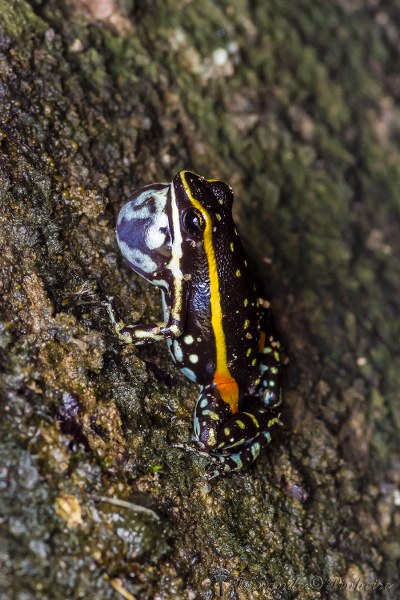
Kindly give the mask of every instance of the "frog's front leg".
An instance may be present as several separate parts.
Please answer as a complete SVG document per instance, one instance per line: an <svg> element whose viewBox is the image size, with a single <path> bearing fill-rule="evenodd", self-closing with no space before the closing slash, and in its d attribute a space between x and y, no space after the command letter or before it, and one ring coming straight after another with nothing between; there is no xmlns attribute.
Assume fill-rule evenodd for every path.
<svg viewBox="0 0 400 600"><path fill-rule="evenodd" d="M106 306L109 317L119 339L126 343L132 343L138 345L170 338L175 338L182 335L184 322L186 317L186 285L183 285L181 294L179 298L173 294L171 298L171 309L164 309L164 315L168 319L164 322L160 322L148 324L129 325L119 318L118 313L110 300Z"/></svg>

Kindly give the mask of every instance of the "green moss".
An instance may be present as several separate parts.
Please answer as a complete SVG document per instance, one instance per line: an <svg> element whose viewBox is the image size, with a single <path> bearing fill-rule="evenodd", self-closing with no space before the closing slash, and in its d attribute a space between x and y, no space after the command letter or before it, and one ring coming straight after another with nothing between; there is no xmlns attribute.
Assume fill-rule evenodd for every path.
<svg viewBox="0 0 400 600"><path fill-rule="evenodd" d="M38 17L31 6L23 0L0 0L1 28L13 39L19 40L24 39L26 43L27 37L33 37L46 31L46 23Z"/></svg>

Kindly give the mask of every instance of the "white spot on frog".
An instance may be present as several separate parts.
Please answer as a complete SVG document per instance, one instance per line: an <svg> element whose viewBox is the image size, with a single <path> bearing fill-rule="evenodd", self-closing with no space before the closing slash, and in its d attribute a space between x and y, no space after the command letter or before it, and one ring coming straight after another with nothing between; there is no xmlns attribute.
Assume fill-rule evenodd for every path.
<svg viewBox="0 0 400 600"><path fill-rule="evenodd" d="M176 340L174 340L172 346L172 351L177 361L178 362L182 362L183 358L183 353L180 345L178 341Z"/></svg>
<svg viewBox="0 0 400 600"><path fill-rule="evenodd" d="M194 382L198 381L197 380L196 374L190 369L186 367L185 367L181 369L181 373L191 381Z"/></svg>
<svg viewBox="0 0 400 600"><path fill-rule="evenodd" d="M135 248L131 248L126 242L119 240L119 244L121 251L124 256L130 263L138 268L142 271L146 273L151 273L157 270L157 264L146 254Z"/></svg>
<svg viewBox="0 0 400 600"><path fill-rule="evenodd" d="M157 220L148 230L146 235L145 240L146 247L150 249L150 250L159 248L165 243L166 239L166 233L162 231L159 225Z"/></svg>

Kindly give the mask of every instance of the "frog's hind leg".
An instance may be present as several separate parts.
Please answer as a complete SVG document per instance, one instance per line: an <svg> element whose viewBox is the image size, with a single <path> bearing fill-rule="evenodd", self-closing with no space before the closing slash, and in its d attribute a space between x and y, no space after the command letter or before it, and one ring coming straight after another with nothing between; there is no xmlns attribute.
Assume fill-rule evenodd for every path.
<svg viewBox="0 0 400 600"><path fill-rule="evenodd" d="M271 435L269 431L264 431L251 441L246 444L238 451L227 454L215 454L211 453L210 457L214 460L206 476L206 480L210 480L221 475L240 470L246 468L252 464L260 454L261 450L267 446L271 439Z"/></svg>
<svg viewBox="0 0 400 600"><path fill-rule="evenodd" d="M241 410L233 414L228 404L224 402L215 386L206 386L199 397L195 410L194 425L195 439L205 451L223 462L230 455L234 455L233 462L230 462L230 470L237 470L253 462L258 455L261 448L261 441L265 445L263 435L267 441L270 437L270 430L279 422L279 406L266 406L259 396L246 396L243 400Z"/></svg>
<svg viewBox="0 0 400 600"><path fill-rule="evenodd" d="M197 439L206 447L211 457L217 464L210 474L209 479L221 474L237 471L250 465L258 456L263 448L268 445L271 438L271 430L280 423L280 407L282 400L280 385L280 344L272 335L265 335L260 346L259 358L260 372L259 380L255 395L249 395L244 397L239 412L232 414L220 397L217 389L210 390L207 395L205 389L196 408L198 431Z"/></svg>
<svg viewBox="0 0 400 600"><path fill-rule="evenodd" d="M272 431L277 425L281 425L280 416L280 400L273 406L266 406L261 402L259 397L249 396L244 399L242 411L231 416L218 431L218 443L215 449L210 451L210 457L214 460L213 467L206 479L211 479L217 476L246 468L254 462L261 452L270 442ZM244 428L246 432L245 440L240 434Z"/></svg>

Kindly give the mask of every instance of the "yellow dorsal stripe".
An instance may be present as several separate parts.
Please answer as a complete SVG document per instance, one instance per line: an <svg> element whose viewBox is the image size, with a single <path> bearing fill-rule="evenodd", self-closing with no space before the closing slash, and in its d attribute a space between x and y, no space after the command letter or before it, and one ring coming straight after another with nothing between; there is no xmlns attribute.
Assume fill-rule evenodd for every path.
<svg viewBox="0 0 400 600"><path fill-rule="evenodd" d="M208 213L202 206L200 202L193 197L189 184L187 183L186 176L187 171L181 171L180 176L186 193L192 204L201 214L205 222L204 239L204 245L207 258L210 283L211 323L214 334L216 347L216 371L214 377L214 381L218 386L222 399L230 405L233 412L238 411L238 388L236 382L230 373L227 361L227 356L225 336L222 323L222 314L220 293L217 266L212 237L212 224L211 219Z"/></svg>

